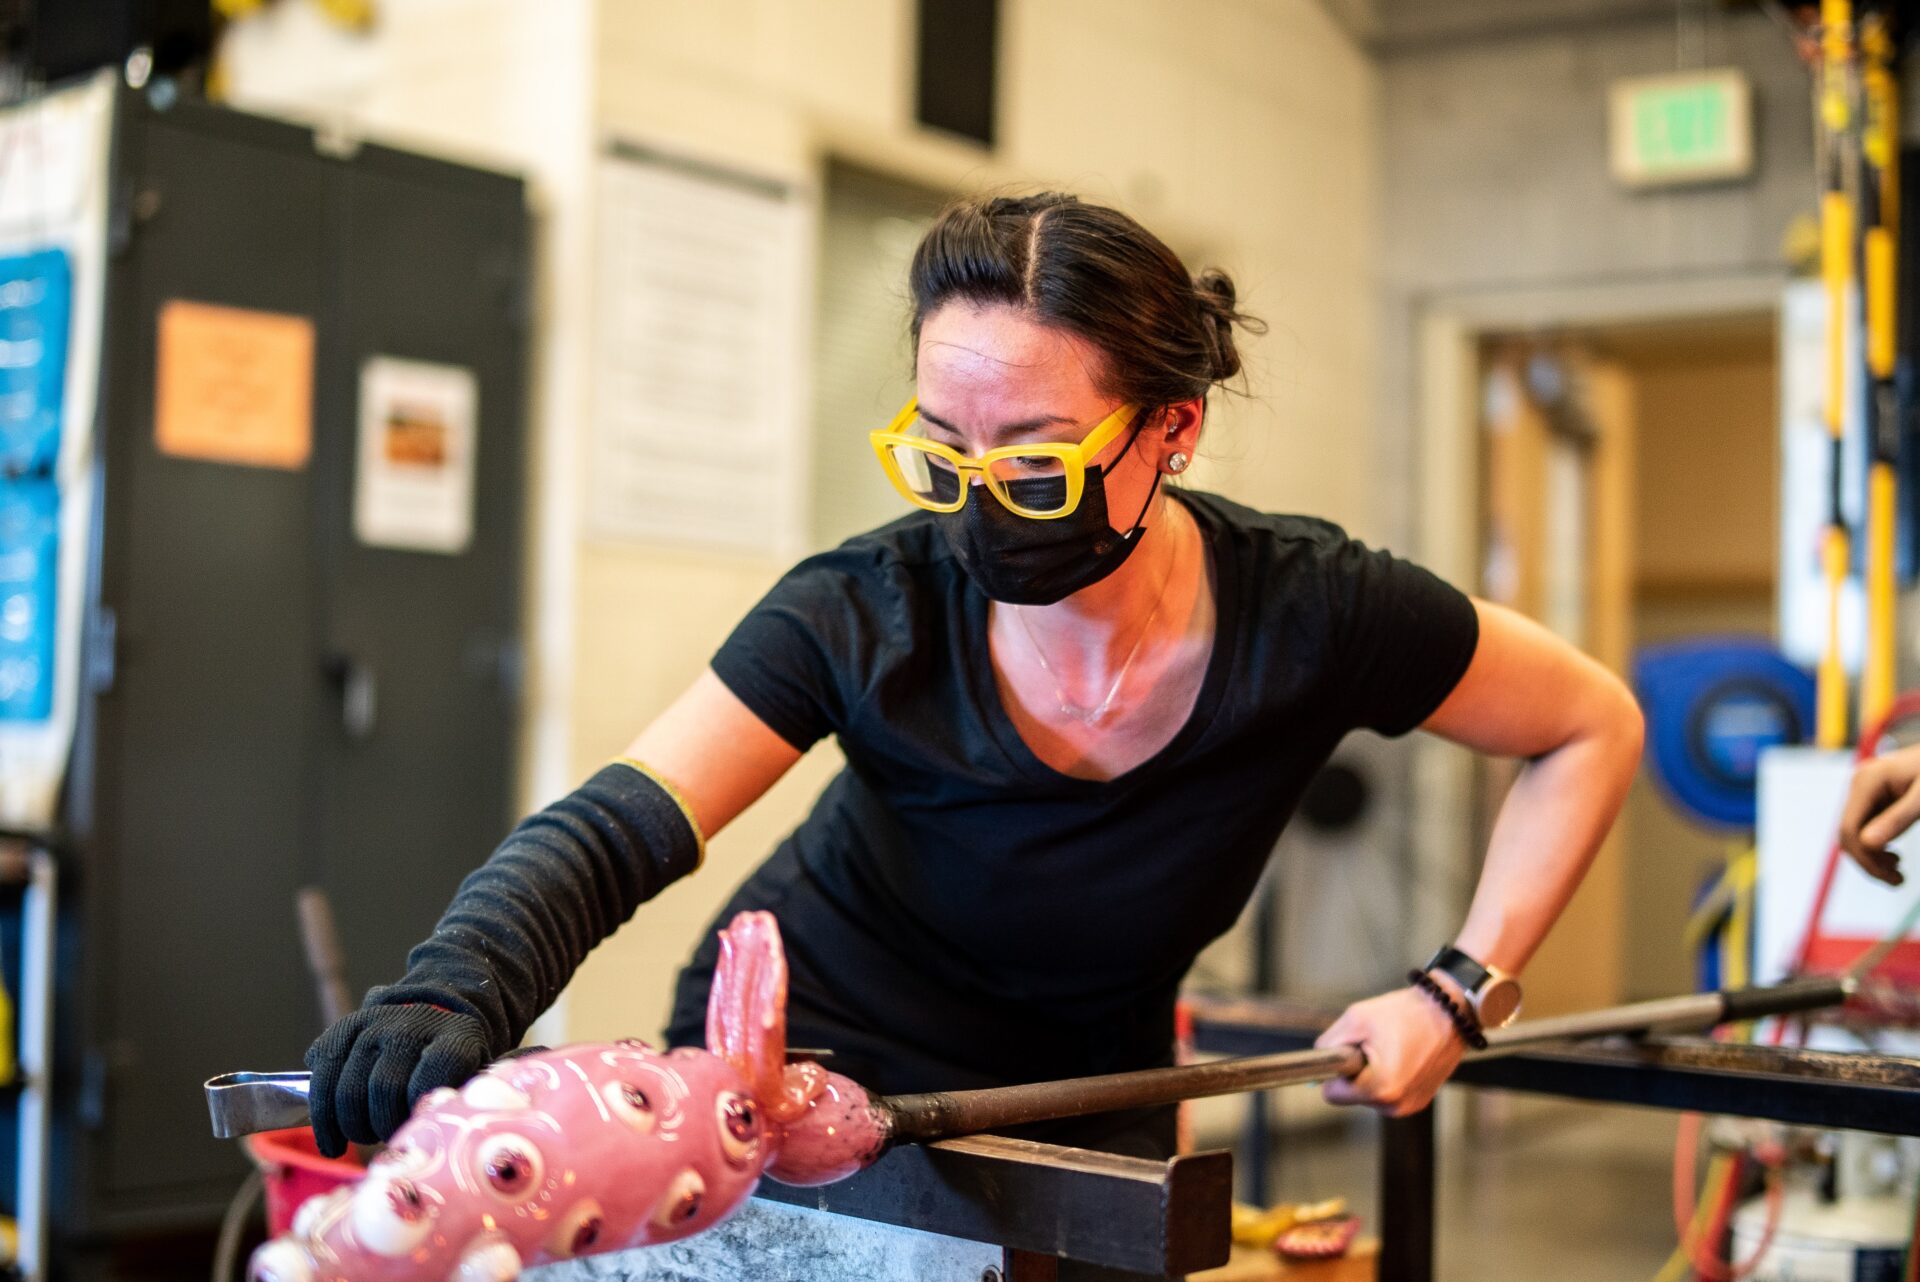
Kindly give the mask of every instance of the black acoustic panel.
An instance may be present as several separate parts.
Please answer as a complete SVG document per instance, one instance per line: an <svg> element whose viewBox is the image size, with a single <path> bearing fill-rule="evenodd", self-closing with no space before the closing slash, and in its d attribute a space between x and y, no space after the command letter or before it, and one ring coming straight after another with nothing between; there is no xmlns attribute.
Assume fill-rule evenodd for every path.
<svg viewBox="0 0 1920 1282"><path fill-rule="evenodd" d="M991 148L995 142L999 0L918 0L916 118L921 124L971 138Z"/></svg>

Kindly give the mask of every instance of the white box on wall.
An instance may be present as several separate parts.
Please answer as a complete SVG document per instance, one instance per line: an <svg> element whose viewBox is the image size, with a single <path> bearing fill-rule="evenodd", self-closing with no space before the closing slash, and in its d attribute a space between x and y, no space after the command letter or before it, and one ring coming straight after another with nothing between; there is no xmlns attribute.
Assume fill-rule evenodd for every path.
<svg viewBox="0 0 1920 1282"><path fill-rule="evenodd" d="M1822 871L1837 834L1841 812L1853 774L1852 751L1779 746L1765 752L1760 759L1757 830L1758 862L1754 972L1755 983L1772 983L1785 977L1805 935ZM1892 888L1870 878L1843 854L1818 928L1824 935L1877 941L1893 931L1916 891ZM1821 1049L1858 1050L1858 1040L1834 1030L1816 1029L1808 1045ZM1909 1033L1888 1033L1879 1048L1893 1054L1920 1054L1920 1036ZM1920 844L1920 833L1911 832L1891 845L1913 867Z"/></svg>

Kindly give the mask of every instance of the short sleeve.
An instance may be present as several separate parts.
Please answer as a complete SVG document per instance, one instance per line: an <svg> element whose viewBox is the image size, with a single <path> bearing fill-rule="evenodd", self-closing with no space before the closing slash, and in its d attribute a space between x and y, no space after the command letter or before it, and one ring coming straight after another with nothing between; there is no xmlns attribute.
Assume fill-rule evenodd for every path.
<svg viewBox="0 0 1920 1282"><path fill-rule="evenodd" d="M1334 639L1331 655L1335 683L1348 723L1390 736L1402 735L1424 722L1450 694L1465 673L1477 647L1479 631L1476 609L1467 595L1421 567L1353 540L1343 540L1328 561Z"/></svg>
<svg viewBox="0 0 1920 1282"><path fill-rule="evenodd" d="M714 673L751 711L801 753L844 725L848 702L844 692L859 685L858 656L870 650L858 580L826 555L805 560L788 572L734 629L710 662Z"/></svg>

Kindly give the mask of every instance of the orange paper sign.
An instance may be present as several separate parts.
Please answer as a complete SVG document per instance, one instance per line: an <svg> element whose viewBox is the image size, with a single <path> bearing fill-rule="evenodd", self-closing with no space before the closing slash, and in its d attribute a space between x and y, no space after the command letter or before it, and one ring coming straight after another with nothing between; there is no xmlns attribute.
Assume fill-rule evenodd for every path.
<svg viewBox="0 0 1920 1282"><path fill-rule="evenodd" d="M307 317L175 300L163 305L159 319L155 431L157 447L165 454L252 466L297 469L305 466L311 452L314 340L314 323Z"/></svg>

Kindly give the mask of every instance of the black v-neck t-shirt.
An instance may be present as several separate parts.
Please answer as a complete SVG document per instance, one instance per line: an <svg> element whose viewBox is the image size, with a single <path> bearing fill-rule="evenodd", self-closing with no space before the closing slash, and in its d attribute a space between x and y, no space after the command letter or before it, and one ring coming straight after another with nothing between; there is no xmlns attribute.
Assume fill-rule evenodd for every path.
<svg viewBox="0 0 1920 1282"><path fill-rule="evenodd" d="M1309 779L1351 729L1399 735L1423 722L1461 679L1477 644L1477 617L1467 597L1424 570L1353 540L1324 520L1261 514L1211 494L1180 490L1207 544L1216 594L1216 641L1191 715L1166 746L1140 765L1106 782L1068 777L1038 760L1002 706L988 648L988 601L951 555L930 514L920 512L799 563L739 625L712 660L713 671L760 719L800 751L834 734L847 761L806 818L727 906L769 908L779 916L791 959L790 1041L833 1045L871 1088L925 1089L1128 1069L1166 1062L1175 990L1198 953L1236 920ZM713 950L710 937L683 978L671 1037L696 1041Z"/></svg>

